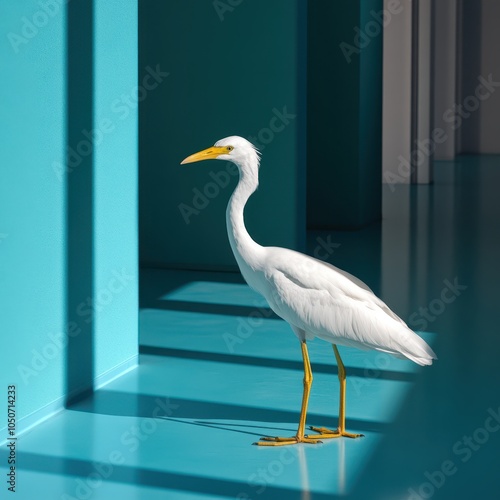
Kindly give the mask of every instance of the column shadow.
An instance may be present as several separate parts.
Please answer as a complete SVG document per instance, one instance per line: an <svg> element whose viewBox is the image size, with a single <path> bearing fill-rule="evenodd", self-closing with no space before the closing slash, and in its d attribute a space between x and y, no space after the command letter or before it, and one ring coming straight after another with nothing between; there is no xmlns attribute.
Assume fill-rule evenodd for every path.
<svg viewBox="0 0 500 500"><path fill-rule="evenodd" d="M78 2L68 2L67 7L67 60L67 114L66 189L66 319L67 340L65 407L70 406L74 402L92 392L94 374L93 357L93 321L91 304L93 293L93 271L94 267L93 252L94 241L93 214L93 144L90 138L93 124L93 0Z"/></svg>

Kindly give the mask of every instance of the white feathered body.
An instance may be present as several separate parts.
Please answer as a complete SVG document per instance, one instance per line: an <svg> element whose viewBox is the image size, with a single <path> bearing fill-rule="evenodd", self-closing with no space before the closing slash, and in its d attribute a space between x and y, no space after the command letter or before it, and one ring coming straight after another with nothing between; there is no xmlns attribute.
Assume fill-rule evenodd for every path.
<svg viewBox="0 0 500 500"><path fill-rule="evenodd" d="M243 212L248 199L258 186L258 174L259 160L258 153L250 143L242 138L233 136L217 142L216 146L233 145L234 151L218 158L234 161L239 168L240 179L229 203L226 216L229 241L242 274L249 286L264 296L272 310L291 325L294 332L303 340L317 337L330 343L362 349L371 349L389 353L400 358L407 358L421 365L430 365L437 356L423 339L415 333L380 299L359 279L327 263L292 250L276 247L264 247L256 243L246 231Z"/></svg>
<svg viewBox="0 0 500 500"><path fill-rule="evenodd" d="M265 263L262 269L255 269L250 272L243 267L242 272L249 285L265 297L270 307L275 313L294 327L294 331L304 331L306 340L317 337L330 343L367 350L371 349L389 353L401 358L407 358L421 365L431 364L435 354L422 338L415 333L381 300L362 282L353 276L326 263L292 250L274 247L264 247Z"/></svg>

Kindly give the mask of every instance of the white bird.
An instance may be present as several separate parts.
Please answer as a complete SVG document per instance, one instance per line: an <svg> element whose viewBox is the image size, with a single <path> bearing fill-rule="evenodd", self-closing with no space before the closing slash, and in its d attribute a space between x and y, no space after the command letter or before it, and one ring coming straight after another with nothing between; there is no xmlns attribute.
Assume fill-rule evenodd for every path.
<svg viewBox="0 0 500 500"><path fill-rule="evenodd" d="M353 438L363 436L345 431L345 406L346 372L337 347L339 345L367 350L372 349L391 354L399 358L408 359L420 365L430 365L437 356L423 339L415 333L380 299L359 279L329 264L293 250L277 247L264 247L255 242L247 232L244 222L244 208L247 201L257 188L260 154L252 144L242 137L232 136L217 141L214 146L187 157L181 164L213 159L231 161L239 168L239 181L230 199L226 213L227 229L231 247L241 272L248 285L264 297L272 310L289 324L300 342L304 366L304 388L298 429L296 435L291 437L264 437L256 444L271 446L301 443L317 443L321 439L343 436ZM309 427L318 434L305 434L306 415L310 391L313 379L306 342L316 337L332 344L337 363L340 388L339 421L337 429Z"/></svg>

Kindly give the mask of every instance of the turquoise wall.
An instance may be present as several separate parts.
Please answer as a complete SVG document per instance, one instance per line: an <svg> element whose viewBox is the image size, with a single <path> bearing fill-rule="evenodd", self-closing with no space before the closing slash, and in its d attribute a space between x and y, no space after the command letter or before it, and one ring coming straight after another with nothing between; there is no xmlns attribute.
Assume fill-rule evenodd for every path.
<svg viewBox="0 0 500 500"><path fill-rule="evenodd" d="M203 268L227 268L236 266L227 238L225 224L226 206L237 179L233 169L228 172L227 164L215 161L180 167L179 162L188 155L211 145L219 139L231 135L241 135L259 144L263 152L259 191L250 199L246 212L246 221L250 233L261 244L301 247L305 230L305 98L306 14L304 0L256 0L244 2L200 2L196 0L174 0L166 2L140 1L139 22L139 62L140 78L146 78L152 67L168 74L156 87L144 96L140 111L140 259L144 266Z"/></svg>
<svg viewBox="0 0 500 500"><path fill-rule="evenodd" d="M6 36L1 37L0 48L3 73L2 84L3 103L0 111L3 123L0 150L2 178L0 185L0 231L4 237L0 245L0 301L2 305L1 326L3 340L10 347L2 349L1 386L17 383L19 400L18 406L19 416L24 417L63 396L65 388L65 350L56 346L51 337L60 335L65 326L65 184L53 169L53 162L63 159L65 147L66 110L65 99L66 43L66 18L60 11L47 25L31 38L23 37L27 41L13 47ZM0 13L1 32L21 34L24 15L29 20L40 8L35 0L2 2ZM24 378L18 371L24 367L29 371L24 371ZM7 421L2 418L1 427Z"/></svg>
<svg viewBox="0 0 500 500"><path fill-rule="evenodd" d="M27 0L8 0L0 5L1 40L0 53L4 75L2 82L3 103L0 111L3 124L0 152L2 179L0 186L0 278L1 330L3 334L1 385L16 384L18 395L17 414L20 428L24 428L63 406L71 392L73 396L105 381L133 363L137 352L137 108L131 109L127 119L122 120L112 108L113 100L132 90L137 83L137 5L135 1L70 2L64 7L58 2ZM99 122L106 117L116 126L99 140ZM68 146L81 153L73 154L68 172L65 165ZM87 47L95 47L95 52L86 53Z"/></svg>

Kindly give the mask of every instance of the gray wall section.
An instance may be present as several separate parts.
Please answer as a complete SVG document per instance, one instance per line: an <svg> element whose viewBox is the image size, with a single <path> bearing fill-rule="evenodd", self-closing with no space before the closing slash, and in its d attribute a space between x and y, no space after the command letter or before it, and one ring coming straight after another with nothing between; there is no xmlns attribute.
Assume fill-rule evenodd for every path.
<svg viewBox="0 0 500 500"><path fill-rule="evenodd" d="M384 30L383 55L384 60L383 68L383 181L389 184L400 183L410 183L410 171L402 167L401 157L408 161L410 156L411 128L411 93L412 73L411 68L412 42L412 31L411 4L409 0L401 0L402 10L394 15ZM385 0L384 5L387 10L390 4L391 0Z"/></svg>
<svg viewBox="0 0 500 500"><path fill-rule="evenodd" d="M500 19L500 2L497 0L482 0L482 12L481 16L482 22L482 37L481 44L482 48L481 67L481 75L487 79L490 74L495 82L500 82L500 31L499 27ZM480 153L500 153L500 88L496 87L495 91L491 93L490 97L482 103L480 111Z"/></svg>
<svg viewBox="0 0 500 500"><path fill-rule="evenodd" d="M417 5L409 0L402 0L396 4L395 14L385 28L384 37L383 129L383 181L392 186L396 184L407 184L411 182L428 183L432 182L432 148L429 144L433 123L433 95L432 0L420 0ZM384 4L386 9L395 4L390 0L385 0Z"/></svg>
<svg viewBox="0 0 500 500"><path fill-rule="evenodd" d="M434 53L434 126L443 130L446 136L446 141L436 143L435 160L453 159L456 152L456 129L453 118L453 111L457 98L456 84L457 80L457 69L456 65L457 55L456 51L457 45L457 0L440 0L434 3L435 28Z"/></svg>
<svg viewBox="0 0 500 500"><path fill-rule="evenodd" d="M419 150L420 154L413 160L416 167L416 173L413 179L415 183L426 184L431 183L433 178L432 159L433 155L431 146L425 147L424 144L428 144L432 136L434 120L432 111L433 107L432 66L433 58L432 51L433 31L432 14L433 10L432 5L432 0L419 0L418 41L418 70L416 78L418 87L417 88L418 118L415 132L416 136L417 144L413 143L413 150Z"/></svg>
<svg viewBox="0 0 500 500"><path fill-rule="evenodd" d="M186 0L163 2L144 0L139 3L140 75L146 75L145 67L159 68L169 74L157 89L148 93L140 104L140 257L142 266L205 268L234 268L236 264L230 250L225 227L225 208L238 179L227 171L227 164L219 161L199 163L180 167L179 163L185 157L229 135L240 135L254 141L262 150L259 191L250 199L246 212L246 222L250 233L260 244L300 247L304 233L305 112L304 108L305 46L305 2L301 0L252 1L217 9L215 3Z"/></svg>
<svg viewBox="0 0 500 500"><path fill-rule="evenodd" d="M478 81L477 77L481 75L482 25L482 15L481 2L477 0L460 0L459 5L460 20L459 23L459 53L460 51L458 80L459 90L459 100L463 102L466 96L474 94ZM480 124L481 108L477 111L461 122L461 128L458 135L459 141L459 152L467 153L480 152Z"/></svg>
<svg viewBox="0 0 500 500"><path fill-rule="evenodd" d="M458 0L458 43L457 94L455 100L456 105L449 121L455 125L457 132L457 144L456 151L460 153L487 154L500 154L500 89L496 86L500 79L500 31L497 26L500 19L500 3L496 0ZM483 99L479 102L476 91L483 80L490 80L494 84L487 84L481 92ZM446 158L452 153L451 149L441 157ZM449 52L448 59L454 54ZM443 92L450 89L443 87Z"/></svg>

